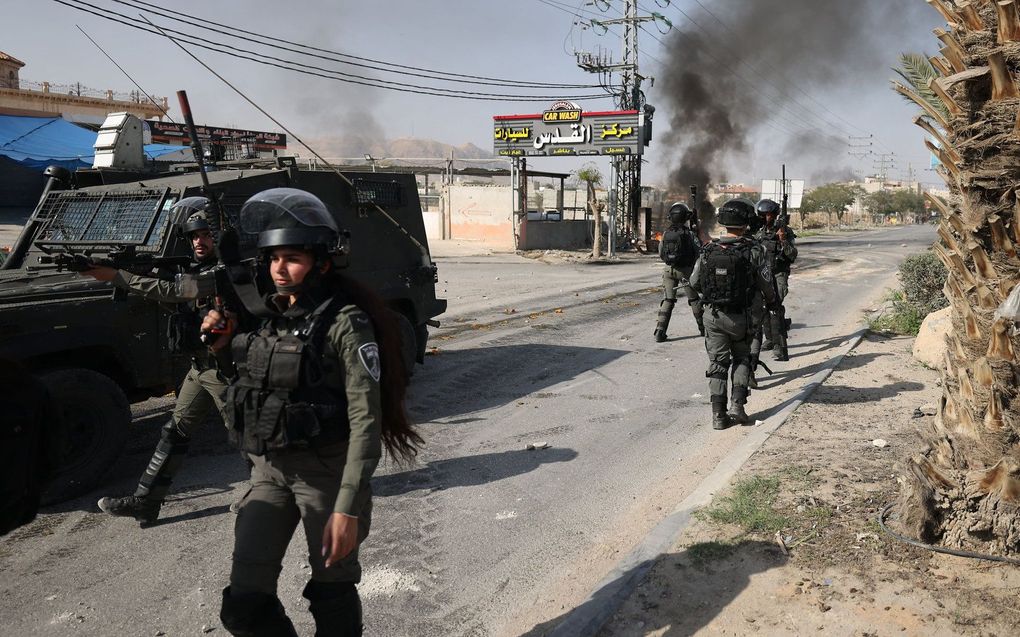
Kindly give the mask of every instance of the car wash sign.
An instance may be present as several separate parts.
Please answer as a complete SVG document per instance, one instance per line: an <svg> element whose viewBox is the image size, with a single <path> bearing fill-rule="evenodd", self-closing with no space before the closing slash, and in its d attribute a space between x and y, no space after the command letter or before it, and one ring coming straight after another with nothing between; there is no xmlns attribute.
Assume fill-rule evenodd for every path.
<svg viewBox="0 0 1020 637"><path fill-rule="evenodd" d="M554 103L551 108L539 114L494 116L494 151L498 156L511 157L541 156L640 155L643 147L643 114L638 111L619 111L585 112L575 103L562 101Z"/></svg>

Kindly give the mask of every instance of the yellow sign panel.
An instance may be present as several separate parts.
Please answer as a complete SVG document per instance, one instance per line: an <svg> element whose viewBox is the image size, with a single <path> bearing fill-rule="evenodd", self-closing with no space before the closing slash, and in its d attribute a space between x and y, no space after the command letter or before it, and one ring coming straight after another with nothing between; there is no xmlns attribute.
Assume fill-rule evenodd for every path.
<svg viewBox="0 0 1020 637"><path fill-rule="evenodd" d="M603 154L610 155L630 154L630 148L625 146L623 147L607 147L603 148Z"/></svg>
<svg viewBox="0 0 1020 637"><path fill-rule="evenodd" d="M543 114L543 121L549 123L572 122L577 122L581 121L581 110L554 110L552 111L545 111Z"/></svg>
<svg viewBox="0 0 1020 637"><path fill-rule="evenodd" d="M499 156L523 156L525 153L523 149L515 148L510 149L499 149Z"/></svg>

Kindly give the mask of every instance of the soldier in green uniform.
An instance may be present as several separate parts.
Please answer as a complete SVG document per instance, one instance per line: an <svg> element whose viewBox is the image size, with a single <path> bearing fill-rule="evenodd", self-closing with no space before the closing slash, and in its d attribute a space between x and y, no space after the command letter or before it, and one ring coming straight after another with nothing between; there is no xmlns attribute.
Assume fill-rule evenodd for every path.
<svg viewBox="0 0 1020 637"><path fill-rule="evenodd" d="M753 312L756 304L763 302L769 309L775 306L777 299L771 272L763 248L747 235L749 225L755 213L753 203L738 199L727 202L718 210L718 223L727 230L721 237L705 246L694 268L691 280L703 303L706 345L709 361L708 376L713 416L713 429L724 429L734 422L744 424L749 420L744 407L749 394L750 364L750 349L754 326ZM732 406L727 414L727 378L732 380Z"/></svg>
<svg viewBox="0 0 1020 637"><path fill-rule="evenodd" d="M218 338L212 347L230 352L238 372L227 394L230 436L252 460L252 487L238 511L230 583L223 593L221 620L230 634L250 636L297 635L277 596L277 583L286 549L299 522L307 540L312 575L303 592L316 624L316 635L362 635L361 605L356 586L362 577L357 548L369 533L372 507L370 481L384 446L398 459L413 456L422 441L409 424L404 407L405 379L399 328L379 297L336 271L346 257L346 246L331 213L321 201L306 191L277 187L252 196L241 209L240 230L254 237L274 289L265 296L264 322L256 331ZM204 330L224 320L215 310L204 319Z"/></svg>
<svg viewBox="0 0 1020 637"><path fill-rule="evenodd" d="M788 284L791 265L796 260L798 253L795 243L796 234L782 221L781 206L777 202L766 199L758 203L756 210L761 227L753 236L764 248L772 270L780 303L777 309L770 315L764 315L765 319L757 331L752 350L752 362L755 367L761 350L774 350L774 359L780 361L788 361L788 350L785 325L786 321L785 307L781 305L788 293ZM765 339L764 345L762 341L763 332Z"/></svg>
<svg viewBox="0 0 1020 637"><path fill-rule="evenodd" d="M102 497L98 503L100 509L112 515L133 517L145 527L156 520L172 482L186 455L193 432L205 422L211 409L215 408L222 416L227 382L217 358L201 340L199 331L203 313L212 307L215 293L215 282L212 270L216 263L210 201L204 197L188 197L177 203L171 211L172 219L185 219L178 228L190 243L195 263L184 268L171 278L141 275L105 266L97 266L83 273L99 280L112 282L115 287L169 306L173 310L168 321L168 340L170 349L175 353L191 357L191 366L180 387L172 416L162 429L161 438L134 494L126 497Z"/></svg>
<svg viewBox="0 0 1020 637"><path fill-rule="evenodd" d="M677 298L677 290L682 289L694 316L700 334L705 335L702 320L702 306L698 295L690 285L690 276L700 249L700 242L696 231L697 217L686 204L674 203L668 213L669 226L663 234L659 246L659 256L665 265L662 276L664 297L660 304L654 336L656 342L664 342L667 337L667 330Z"/></svg>

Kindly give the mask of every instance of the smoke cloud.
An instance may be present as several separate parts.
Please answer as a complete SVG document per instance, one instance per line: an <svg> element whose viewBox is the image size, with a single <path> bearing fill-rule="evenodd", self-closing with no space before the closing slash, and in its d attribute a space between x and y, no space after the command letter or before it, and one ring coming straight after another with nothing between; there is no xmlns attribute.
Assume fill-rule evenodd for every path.
<svg viewBox="0 0 1020 637"><path fill-rule="evenodd" d="M795 163L814 180L850 176L845 133L810 114L807 108L825 120L846 126L817 102L835 111L830 94L862 82L884 83L890 76L906 32L925 28L934 12L919 0L705 0L701 3L726 23L725 27L697 6L683 8L696 23L684 18L666 39L668 57L658 75L654 95L659 100L665 99L670 121L657 123L657 137L661 129L668 129L661 141L675 151L668 184L673 192L685 192L692 183L703 191L709 184L727 181L727 167L748 154L756 133L768 126L799 131L786 139L771 153L777 163Z"/></svg>

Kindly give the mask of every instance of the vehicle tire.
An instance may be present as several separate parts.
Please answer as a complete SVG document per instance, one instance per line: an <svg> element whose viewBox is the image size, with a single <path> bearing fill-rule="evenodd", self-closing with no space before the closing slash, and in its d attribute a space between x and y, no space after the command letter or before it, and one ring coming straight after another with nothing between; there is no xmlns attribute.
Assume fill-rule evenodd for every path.
<svg viewBox="0 0 1020 637"><path fill-rule="evenodd" d="M127 441L131 422L130 404L121 388L109 377L89 369L69 368L45 373L41 378L48 388L52 399L62 414L67 433L66 454L55 477L43 497L43 504L52 504L79 496L95 488L103 476L120 455Z"/></svg>
<svg viewBox="0 0 1020 637"><path fill-rule="evenodd" d="M408 380L413 375L417 351L417 343L415 329L412 323L404 314L397 312L396 315L401 337L401 352Z"/></svg>
<svg viewBox="0 0 1020 637"><path fill-rule="evenodd" d="M424 364L425 353L427 348L428 334L428 325L423 323L415 327L416 353L416 358L417 362Z"/></svg>

